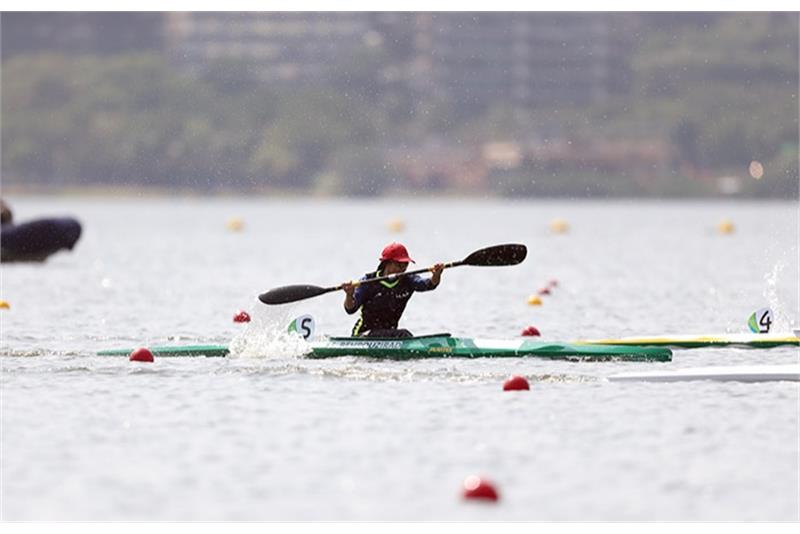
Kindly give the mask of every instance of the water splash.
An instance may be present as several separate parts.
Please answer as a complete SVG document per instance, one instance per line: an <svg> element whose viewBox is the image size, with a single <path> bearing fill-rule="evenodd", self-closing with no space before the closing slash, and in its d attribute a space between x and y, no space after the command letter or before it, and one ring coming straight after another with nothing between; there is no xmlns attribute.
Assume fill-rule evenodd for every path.
<svg viewBox="0 0 800 534"><path fill-rule="evenodd" d="M229 348L231 358L298 358L310 353L310 346L297 332L287 332L288 325L294 317L294 307L265 307L261 304L252 315L251 320L242 332L231 341Z"/></svg>
<svg viewBox="0 0 800 534"><path fill-rule="evenodd" d="M765 288L763 294L766 301L773 312L773 323L771 331L782 332L790 331L792 327L792 323L787 315L784 311L784 307L778 291L778 284L785 266L784 261L779 261L773 265L771 272L764 273Z"/></svg>

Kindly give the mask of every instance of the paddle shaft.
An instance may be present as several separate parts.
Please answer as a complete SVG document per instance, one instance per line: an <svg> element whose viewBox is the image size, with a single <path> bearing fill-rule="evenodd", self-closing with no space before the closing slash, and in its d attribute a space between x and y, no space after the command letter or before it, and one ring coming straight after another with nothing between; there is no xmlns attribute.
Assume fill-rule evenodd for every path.
<svg viewBox="0 0 800 534"><path fill-rule="evenodd" d="M377 277L360 280L352 281L353 286L356 287L362 284L385 281L393 281L405 276L430 272L432 268L423 268L419 269ZM443 264L443 269L464 265L464 261L458 261ZM345 284L341 284L330 288L326 288L326 292L334 291L343 289Z"/></svg>
<svg viewBox="0 0 800 534"><path fill-rule="evenodd" d="M351 284L355 286L368 283L386 281L394 281L404 276L418 274L430 271L431 267L350 282L327 288L310 285L298 285L276 288L260 295L259 300L267 305L283 304L314 297L331 292L343 289L346 284ZM463 265L480 266L502 266L515 265L522 262L526 258L527 251L525 245L515 244L509 244L489 247L475 251L464 259L460 261L451 262L442 264L444 269Z"/></svg>

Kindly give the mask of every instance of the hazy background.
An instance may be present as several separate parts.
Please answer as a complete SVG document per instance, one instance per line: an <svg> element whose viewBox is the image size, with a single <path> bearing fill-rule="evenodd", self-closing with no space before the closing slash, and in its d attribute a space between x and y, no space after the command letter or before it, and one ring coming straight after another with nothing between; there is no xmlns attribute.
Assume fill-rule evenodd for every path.
<svg viewBox="0 0 800 534"><path fill-rule="evenodd" d="M144 187L159 191L352 195L434 192L506 197L753 197L798 198L798 13L195 13L42 13L6 12L2 16L2 193L80 191L129 192Z"/></svg>

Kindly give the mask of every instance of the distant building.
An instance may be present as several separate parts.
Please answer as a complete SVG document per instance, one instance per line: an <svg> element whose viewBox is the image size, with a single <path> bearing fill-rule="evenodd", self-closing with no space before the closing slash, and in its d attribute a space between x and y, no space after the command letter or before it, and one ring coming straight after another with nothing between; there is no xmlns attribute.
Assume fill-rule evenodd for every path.
<svg viewBox="0 0 800 534"><path fill-rule="evenodd" d="M635 16L622 14L584 13L429 13L415 15L415 45L417 56L417 79L424 82L441 96L454 98L459 105L480 106L490 102L509 102L522 108L557 103L588 103L628 89L630 81L630 58L632 44L627 37L636 20Z"/></svg>
<svg viewBox="0 0 800 534"><path fill-rule="evenodd" d="M151 49L166 52L174 64L202 75L249 78L260 82L294 86L310 83L323 84L338 77L347 77L356 62L370 52L381 52L378 79L387 85L371 87L372 92L404 87L419 100L438 98L452 101L458 109L479 110L493 103L508 103L521 108L570 103L590 103L627 90L630 82L630 57L633 47L629 37L641 16L621 13L448 12L444 13L382 12L142 12L10 12L2 14L2 59L18 54L42 52L109 54Z"/></svg>
<svg viewBox="0 0 800 534"><path fill-rule="evenodd" d="M407 13L310 13L306 12L210 13L167 13L166 32L167 49L175 62L201 74L221 65L238 65L252 77L264 82L285 83L323 82L368 49L384 51L381 77L388 82L398 82L422 98L430 96L453 100L458 107L480 109L493 102L505 102L524 107L563 103L587 103L627 90L630 80L631 27L637 19L635 15L592 13Z"/></svg>
<svg viewBox="0 0 800 534"><path fill-rule="evenodd" d="M368 14L356 12L332 13L281 12L185 12L166 14L166 35L168 53L175 62L201 75L212 68L228 65L239 65L251 77L260 81L295 84L313 81L322 81L334 72L337 66L349 60L357 51L376 44L379 36L371 30Z"/></svg>
<svg viewBox="0 0 800 534"><path fill-rule="evenodd" d="M69 54L112 54L142 50L162 50L162 15L158 13L140 12L3 12L0 16L0 33L2 37L2 60L23 54L54 52Z"/></svg>

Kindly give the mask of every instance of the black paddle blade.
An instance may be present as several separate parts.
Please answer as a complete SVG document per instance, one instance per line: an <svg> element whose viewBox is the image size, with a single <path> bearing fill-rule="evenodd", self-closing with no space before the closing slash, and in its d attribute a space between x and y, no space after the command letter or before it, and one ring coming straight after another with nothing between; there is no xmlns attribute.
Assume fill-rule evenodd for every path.
<svg viewBox="0 0 800 534"><path fill-rule="evenodd" d="M519 264L526 258L527 252L526 246L521 244L506 244L485 248L474 252L464 259L462 263L466 265L477 266L507 266Z"/></svg>
<svg viewBox="0 0 800 534"><path fill-rule="evenodd" d="M270 305L283 304L311 298L328 292L332 290L331 288L326 288L310 285L294 285L276 288L259 295L259 299L262 303Z"/></svg>

